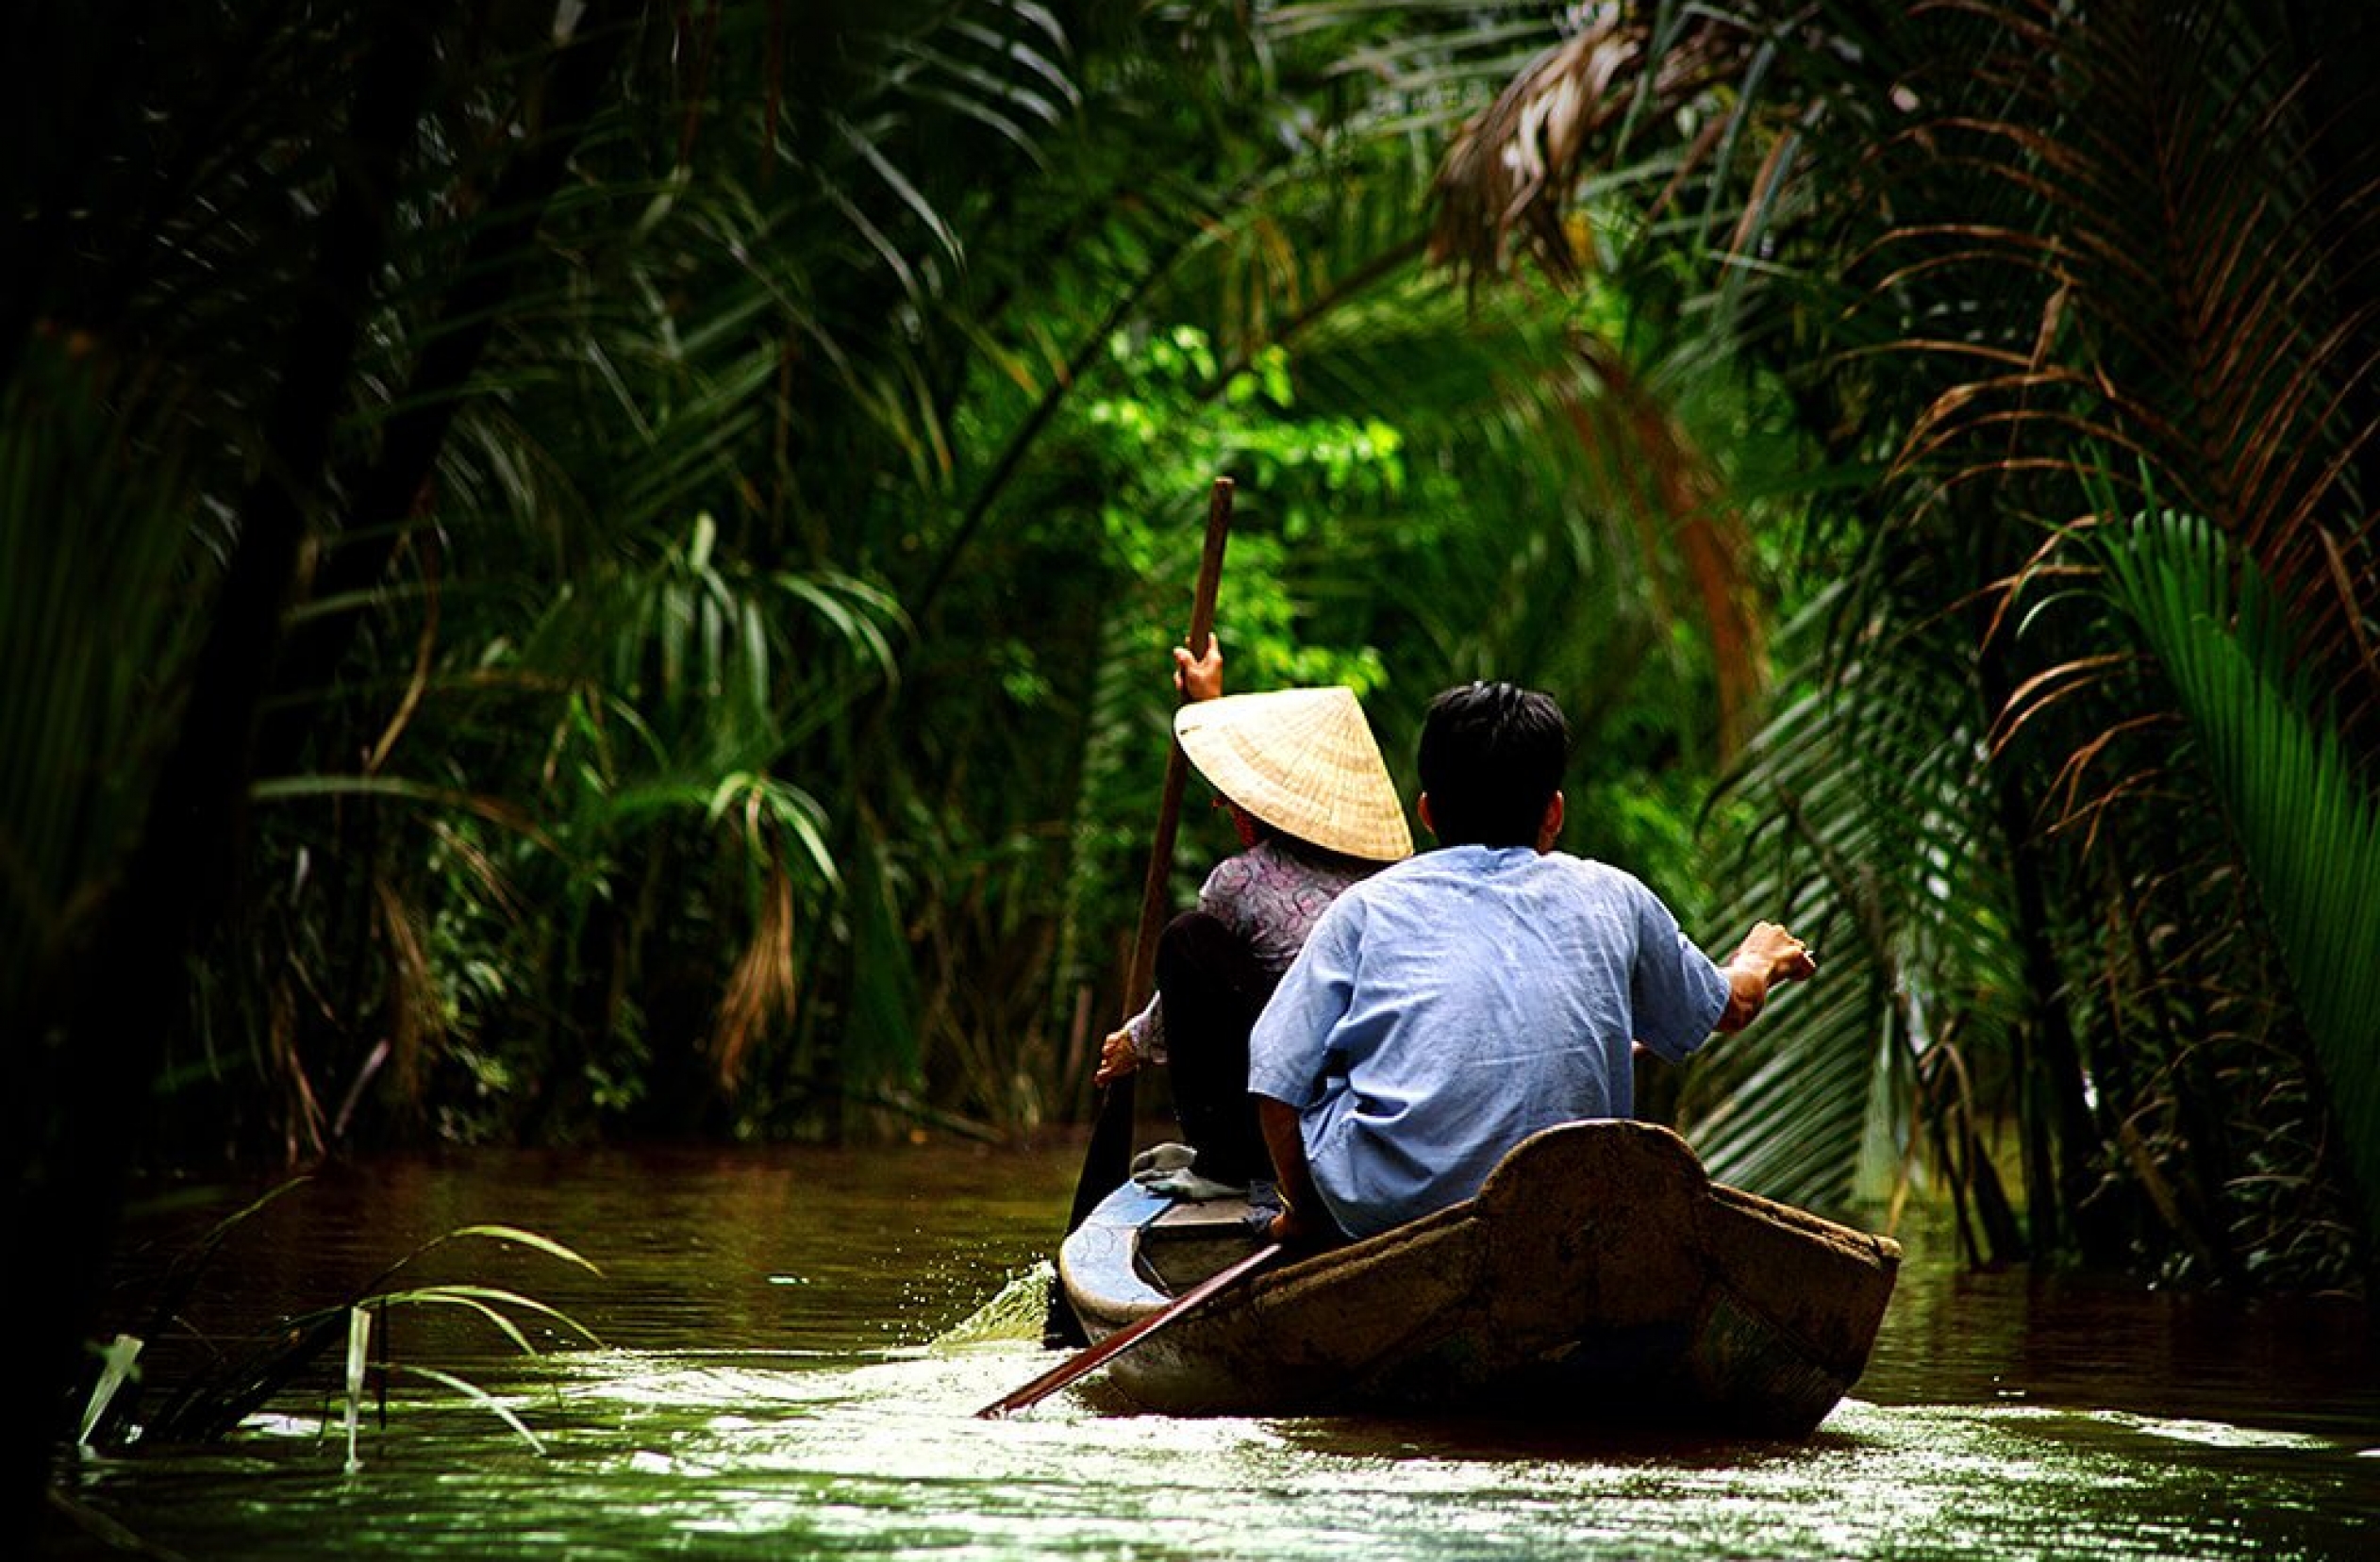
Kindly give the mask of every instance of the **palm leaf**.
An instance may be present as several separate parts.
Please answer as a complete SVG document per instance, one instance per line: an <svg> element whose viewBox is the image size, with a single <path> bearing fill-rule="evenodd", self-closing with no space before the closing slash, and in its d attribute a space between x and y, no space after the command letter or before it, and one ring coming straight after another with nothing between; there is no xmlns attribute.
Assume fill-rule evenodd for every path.
<svg viewBox="0 0 2380 1562"><path fill-rule="evenodd" d="M25 1005L81 953L122 870L146 808L159 754L171 740L201 618L193 605L208 589L202 537L192 530L185 466L170 454L148 450L150 408L135 405L109 415L108 399L138 391L110 382L110 370L91 344L46 339L31 343L0 401L0 651L19 672L12 696L0 706L0 741L13 760L0 771L0 934L18 954L0 981L0 1009L30 1038L42 1023Z"/></svg>
<svg viewBox="0 0 2380 1562"><path fill-rule="evenodd" d="M1989 1176L1951 1135L1980 1113L1972 1097L1946 1095L1945 1047L1987 1056L2004 1054L2019 1018L2006 887L1993 839L1969 805L1982 761L1972 690L1938 645L1883 642L1823 687L1785 706L1753 744L1731 789L1757 820L1735 852L1727 878L1735 891L1711 922L1722 946L1760 917L1784 919L1822 953L1820 976L1806 989L1789 990L1752 1029L1721 1044L1687 1076L1678 1116L1715 1174L1782 1198L1831 1205L1878 1192L1906 1167L1878 1163L1876 1146L1892 1145L1897 1161L1915 1163L1930 1137L1939 1160L1966 1167L1951 1186L1963 1202L1970 1189L1957 1179ZM1788 632L1806 649L1837 607L1823 599Z"/></svg>
<svg viewBox="0 0 2380 1562"><path fill-rule="evenodd" d="M2100 534L2093 551L2105 564L2108 589L2170 679L2284 957L2366 1200L2380 1196L2380 967L2370 956L2380 944L2380 814L2366 772L2313 702L2309 668L2291 665L2292 625L2269 582L2202 519L2159 511ZM2112 508L2113 494L2101 490L2099 502Z"/></svg>

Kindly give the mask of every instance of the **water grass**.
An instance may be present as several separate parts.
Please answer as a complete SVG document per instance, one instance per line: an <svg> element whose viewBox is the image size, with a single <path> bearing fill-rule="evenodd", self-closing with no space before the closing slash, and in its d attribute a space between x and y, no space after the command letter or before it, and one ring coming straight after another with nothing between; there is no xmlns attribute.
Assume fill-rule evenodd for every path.
<svg viewBox="0 0 2380 1562"><path fill-rule="evenodd" d="M526 1249L601 1276L600 1268L568 1245L542 1234L512 1225L479 1223L452 1228L406 1253L352 1293L327 1305L287 1317L246 1351L219 1356L179 1383L153 1415L136 1421L123 1389L136 1379L144 1338L125 1333L98 1353L100 1362L80 1420L76 1441L87 1447L148 1439L163 1442L210 1441L229 1436L269 1401L291 1387L344 1338L340 1409L348 1471L361 1469L360 1443L366 1397L376 1388L384 1399L389 1379L399 1372L434 1383L491 1412L541 1454L545 1446L519 1416L486 1388L441 1367L390 1360L389 1315L395 1309L450 1309L479 1319L524 1356L541 1354L528 1324L541 1321L566 1338L599 1346L601 1338L569 1313L520 1290L468 1281L396 1285L399 1276L426 1255L458 1241L475 1240ZM176 1321L200 1271L234 1229L297 1184L285 1184L218 1224L168 1270L151 1332L155 1335Z"/></svg>

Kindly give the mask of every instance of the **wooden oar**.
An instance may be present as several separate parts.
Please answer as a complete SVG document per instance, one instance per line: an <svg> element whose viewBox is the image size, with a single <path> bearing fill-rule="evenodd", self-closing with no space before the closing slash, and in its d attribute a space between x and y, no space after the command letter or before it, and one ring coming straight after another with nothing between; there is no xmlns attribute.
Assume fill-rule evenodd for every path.
<svg viewBox="0 0 2380 1562"><path fill-rule="evenodd" d="M1163 1328L1193 1313L1213 1297L1273 1260L1283 1253L1283 1244L1274 1241L1203 1281L1163 1307L1135 1321L1096 1344L1080 1351L1057 1367L975 1413L977 1419L1001 1419L1029 1407L1124 1354Z"/></svg>
<svg viewBox="0 0 2380 1562"><path fill-rule="evenodd" d="M1170 877L1177 823L1188 773L1188 758L1176 740L1171 743L1157 825L1144 881L1142 902L1124 989L1124 1021L1140 1013L1153 991L1157 942L1168 920ZM1132 1155L1134 1082L1129 1072L1110 1083L1103 1093L1065 1230L1070 1236L1107 1195L1124 1181ZM1203 656L1212 637L1217 593L1229 526L1234 483L1226 476L1214 479L1187 642L1193 656ZM1081 1333L1054 1279L1044 1322L1044 1342L1052 1345L1083 1344Z"/></svg>

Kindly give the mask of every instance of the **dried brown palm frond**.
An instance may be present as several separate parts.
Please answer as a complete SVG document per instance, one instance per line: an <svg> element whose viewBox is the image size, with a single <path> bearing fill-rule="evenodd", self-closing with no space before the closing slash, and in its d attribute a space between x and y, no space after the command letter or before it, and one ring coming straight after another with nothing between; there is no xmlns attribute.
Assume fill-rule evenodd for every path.
<svg viewBox="0 0 2380 1562"><path fill-rule="evenodd" d="M386 959L386 1006L394 1084L406 1105L418 1110L423 1099L428 1067L444 1034L436 972L428 952L424 915L386 873L376 875L373 886L375 913Z"/></svg>
<svg viewBox="0 0 2380 1562"><path fill-rule="evenodd" d="M749 1055L772 1027L791 1023L798 998L794 944L795 908L794 887L761 791L755 788L746 798L742 824L745 849L760 875L757 914L750 939L726 982L708 1045L722 1089L734 1090Z"/></svg>
<svg viewBox="0 0 2380 1562"><path fill-rule="evenodd" d="M1432 262L1456 266L1475 277L1499 275L1509 270L1516 247L1525 249L1556 280L1572 281L1582 268L1567 220L1573 191L1593 156L1638 119L1658 124L1738 68L1741 35L1709 21L1695 20L1656 50L1651 26L1625 5L1606 4L1590 8L1579 32L1545 52L1461 132L1442 160L1432 191L1438 208L1428 249ZM1689 158L1708 149L1708 136L1697 141Z"/></svg>
<svg viewBox="0 0 2380 1562"><path fill-rule="evenodd" d="M2072 485L2027 488L2020 474L2084 471L2107 450L2240 543L2300 607L2303 649L2365 645L2380 580L2380 542L2363 474L2380 422L2380 292L2372 274L2380 240L2380 189L2368 159L2340 155L2313 107L2326 62L2288 58L2254 34L2254 7L2095 6L2087 23L2021 0L1979 0L1957 8L1987 46L1909 93L1923 108L1869 165L1897 217L1859 269L1872 307L1889 312L1929 395L1900 447L1904 468L1944 482L1980 481L2026 507L2071 502ZM2367 656L2340 664L2351 722L2380 709L2380 684Z"/></svg>

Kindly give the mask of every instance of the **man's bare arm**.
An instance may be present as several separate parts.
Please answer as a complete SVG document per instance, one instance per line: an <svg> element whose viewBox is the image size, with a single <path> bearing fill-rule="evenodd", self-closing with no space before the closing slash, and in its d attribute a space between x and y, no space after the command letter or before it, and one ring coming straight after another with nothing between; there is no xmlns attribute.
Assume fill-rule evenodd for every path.
<svg viewBox="0 0 2380 1562"><path fill-rule="evenodd" d="M1272 1160L1285 1208L1272 1222L1269 1233L1273 1240L1290 1243L1322 1237L1332 1229L1314 1184L1305 1150L1298 1111L1284 1102L1259 1094L1255 1097L1260 1129Z"/></svg>

